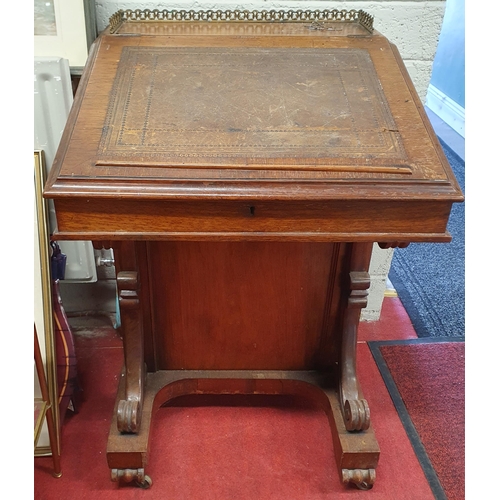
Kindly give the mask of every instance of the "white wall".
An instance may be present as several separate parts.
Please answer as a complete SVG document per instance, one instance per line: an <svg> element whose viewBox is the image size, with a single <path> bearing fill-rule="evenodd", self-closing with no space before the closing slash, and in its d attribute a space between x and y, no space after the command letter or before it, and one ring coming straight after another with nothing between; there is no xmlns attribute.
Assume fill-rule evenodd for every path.
<svg viewBox="0 0 500 500"><path fill-rule="evenodd" d="M448 0L443 20L441 33L437 47L429 89L427 96L427 106L432 111L463 138L465 138L465 0ZM450 146L455 143L446 142Z"/></svg>
<svg viewBox="0 0 500 500"><path fill-rule="evenodd" d="M287 10L362 9L374 17L374 27L397 46L411 77L422 102L426 102L426 96L431 76L433 61L437 46L445 9L445 0L379 0L370 1L356 0L335 2L320 0L292 0L284 1L248 0L240 3L230 0L219 0L215 2L203 0L173 0L169 2L163 2L128 0L96 0L96 12L98 32L102 31L108 25L109 17L120 9L217 10ZM372 321L379 318L389 270L394 250L381 250L375 244L370 268L371 284L367 308L363 310L362 319Z"/></svg>

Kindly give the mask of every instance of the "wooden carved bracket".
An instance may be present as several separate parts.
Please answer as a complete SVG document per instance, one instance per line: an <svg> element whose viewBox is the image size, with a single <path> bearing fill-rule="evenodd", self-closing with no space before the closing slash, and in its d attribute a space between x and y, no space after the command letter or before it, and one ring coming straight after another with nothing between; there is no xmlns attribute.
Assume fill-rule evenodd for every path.
<svg viewBox="0 0 500 500"><path fill-rule="evenodd" d="M125 380L125 398L119 401L117 409L117 426L119 431L123 433L137 433L140 427L143 401L145 373L143 338L143 327L139 296L139 284L138 273L124 271L117 274L117 282L124 344L125 366L124 374Z"/></svg>
<svg viewBox="0 0 500 500"><path fill-rule="evenodd" d="M408 247L410 243L408 242L378 242L378 244L381 249L400 248L404 248Z"/></svg>
<svg viewBox="0 0 500 500"><path fill-rule="evenodd" d="M368 289L370 285L370 275L366 272L350 271L350 295L348 299L346 314L344 320L341 354L341 371L339 391L345 426L348 431L359 431L368 429L370 424L370 413L367 401L359 396L358 383L356 369L356 356L357 332L361 309L367 306Z"/></svg>

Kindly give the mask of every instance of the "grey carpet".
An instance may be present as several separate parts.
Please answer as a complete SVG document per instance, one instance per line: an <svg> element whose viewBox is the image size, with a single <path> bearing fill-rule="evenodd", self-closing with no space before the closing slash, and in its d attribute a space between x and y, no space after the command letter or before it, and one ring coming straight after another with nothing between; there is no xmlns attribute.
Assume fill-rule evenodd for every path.
<svg viewBox="0 0 500 500"><path fill-rule="evenodd" d="M465 337L465 202L453 205L448 225L448 230L452 237L451 243L413 243L405 249L395 249L389 277L412 322L418 337ZM441 140L443 149L465 196L465 162Z"/></svg>

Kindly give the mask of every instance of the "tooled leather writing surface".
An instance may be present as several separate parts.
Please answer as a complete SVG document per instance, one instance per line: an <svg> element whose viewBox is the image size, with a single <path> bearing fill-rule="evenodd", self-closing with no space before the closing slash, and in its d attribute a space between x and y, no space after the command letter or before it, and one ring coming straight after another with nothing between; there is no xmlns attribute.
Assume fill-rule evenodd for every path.
<svg viewBox="0 0 500 500"><path fill-rule="evenodd" d="M364 49L260 48L224 47L123 47L100 143L98 165L127 164L156 165L212 165L220 167L235 167L242 164L249 166L267 164L270 169L293 165L323 165L360 164L360 169L366 168L366 158L370 157L371 165L392 165L405 162L407 157L368 52Z"/></svg>

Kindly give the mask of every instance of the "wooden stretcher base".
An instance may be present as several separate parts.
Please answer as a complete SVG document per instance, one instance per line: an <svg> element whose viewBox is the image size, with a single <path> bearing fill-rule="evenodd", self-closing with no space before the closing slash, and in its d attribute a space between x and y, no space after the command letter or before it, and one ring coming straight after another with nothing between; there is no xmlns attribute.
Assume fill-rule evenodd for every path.
<svg viewBox="0 0 500 500"><path fill-rule="evenodd" d="M167 402L180 396L199 394L227 394L296 395L313 399L321 405L329 419L336 462L342 483L354 483L359 489L368 489L373 486L380 450L371 426L367 431L351 432L346 430L338 396L331 376L309 371L228 371L163 370L147 374L141 424L139 433L119 433L117 425L118 404L124 398L125 386L125 376L121 376L114 414L109 435L107 449L107 461L114 481L135 482L144 487L149 487L153 481L144 473L148 460L148 449L152 419L157 410Z"/></svg>

